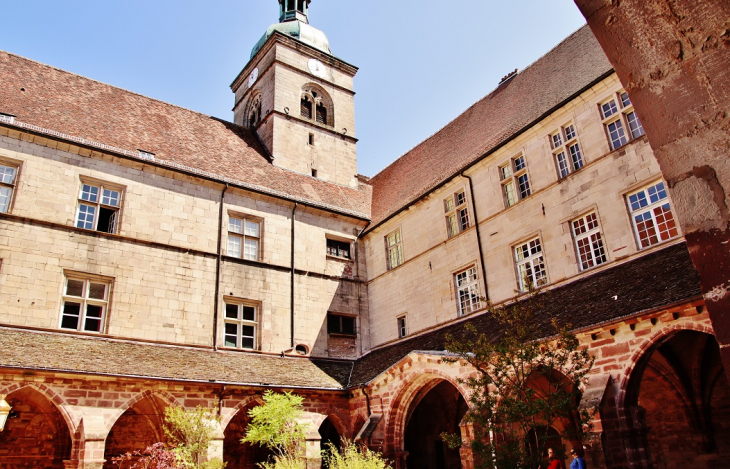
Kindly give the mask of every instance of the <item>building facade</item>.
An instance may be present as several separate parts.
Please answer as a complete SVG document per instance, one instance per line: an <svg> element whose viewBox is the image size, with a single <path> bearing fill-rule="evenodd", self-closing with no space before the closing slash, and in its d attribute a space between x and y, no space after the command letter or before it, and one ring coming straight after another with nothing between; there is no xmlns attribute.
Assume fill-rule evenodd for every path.
<svg viewBox="0 0 730 469"><path fill-rule="evenodd" d="M112 468L111 457L161 441L163 408L171 405L215 407L222 418L211 453L222 457L230 468L250 468L268 456L261 449L240 445L251 407L260 404L264 390L293 390L305 397L308 457L316 467L323 442L352 438L383 452L398 467L473 467L469 449L449 450L439 438L444 431L474 434L464 421L469 391L458 381L473 371L442 361L446 333L459 333L468 322L485 331L494 326L485 306L518 302L531 283L553 292L544 315L569 321L597 360L580 405L597 408L591 441L563 443L567 448L584 445L592 467L705 467L728 458L730 390L699 283L674 213L674 203L629 97L589 29L585 26L525 70L506 77L492 93L370 180L357 174L353 79L358 69L331 54L326 35L307 23L308 1L280 0L280 22L269 27L231 87L235 97L233 122L227 122L144 97L3 52L0 57L4 87L0 97L0 391L14 410L0 437L2 467Z"/></svg>

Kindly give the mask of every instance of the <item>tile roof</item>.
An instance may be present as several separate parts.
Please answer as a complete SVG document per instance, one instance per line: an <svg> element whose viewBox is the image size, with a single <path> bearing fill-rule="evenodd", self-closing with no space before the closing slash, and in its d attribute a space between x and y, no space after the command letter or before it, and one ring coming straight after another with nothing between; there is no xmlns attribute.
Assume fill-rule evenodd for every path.
<svg viewBox="0 0 730 469"><path fill-rule="evenodd" d="M49 332L37 332L0 327L0 367L94 374L122 375L130 377L227 383L244 385L343 389L368 383L413 351L444 351L446 334L465 334L465 322L461 322L374 350L355 362L318 359L288 358L246 353L161 345L100 338L87 338ZM700 296L699 277L691 261L685 243L680 243L552 290L546 301L543 317L547 323L554 317L563 323L570 322L576 328L591 326ZM501 332L487 313L467 318L480 330L492 330L496 339Z"/></svg>
<svg viewBox="0 0 730 469"><path fill-rule="evenodd" d="M443 128L408 152L371 179L369 183L373 186L372 221L371 229L384 220L449 179L469 165L500 146L585 88L610 72L612 67L588 26L584 26L530 66L480 100Z"/></svg>
<svg viewBox="0 0 730 469"><path fill-rule="evenodd" d="M554 317L562 324L570 323L576 329L592 326L656 308L669 305L701 295L698 274L691 260L685 243L681 243L644 256L568 284L550 291L545 301L541 315L547 325ZM455 337L467 333L464 326L467 322L475 325L479 331L491 331L495 339L502 332L490 314L479 314L463 322L429 332L373 351L357 360L348 385L353 386L368 383L413 351L443 351L445 347L445 337L448 333Z"/></svg>
<svg viewBox="0 0 730 469"><path fill-rule="evenodd" d="M48 130L49 134L58 133L94 142L119 149L128 154L137 154L137 148L153 153L158 163L172 167L182 166L230 181L239 181L244 187L363 218L369 218L371 187L362 183L358 188L344 187L276 167L268 161L264 148L253 132L240 126L60 70L10 53L0 51L0 112L16 116L18 122Z"/></svg>
<svg viewBox="0 0 730 469"><path fill-rule="evenodd" d="M97 338L83 338L64 334L0 328L0 367L108 375L120 375L129 377L212 382L266 386L299 387L330 389L342 389L352 368L352 362L344 362L272 356L238 352L170 346Z"/></svg>

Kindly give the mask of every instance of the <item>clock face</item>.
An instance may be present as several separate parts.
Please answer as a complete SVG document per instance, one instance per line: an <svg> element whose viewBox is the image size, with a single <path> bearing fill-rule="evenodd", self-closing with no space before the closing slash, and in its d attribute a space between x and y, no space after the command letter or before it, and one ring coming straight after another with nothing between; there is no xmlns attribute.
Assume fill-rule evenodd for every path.
<svg viewBox="0 0 730 469"><path fill-rule="evenodd" d="M248 83L248 87L251 88L254 84L256 81L258 77L258 68L254 68L249 77Z"/></svg>
<svg viewBox="0 0 730 469"><path fill-rule="evenodd" d="M308 67L311 73L319 77L324 77L326 71L325 67L323 63L316 59L310 59L308 62Z"/></svg>

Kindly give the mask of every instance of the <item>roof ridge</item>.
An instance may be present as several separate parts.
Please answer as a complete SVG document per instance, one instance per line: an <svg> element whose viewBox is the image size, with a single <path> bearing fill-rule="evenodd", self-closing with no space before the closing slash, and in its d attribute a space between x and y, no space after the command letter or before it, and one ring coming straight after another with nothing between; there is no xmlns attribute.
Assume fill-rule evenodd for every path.
<svg viewBox="0 0 730 469"><path fill-rule="evenodd" d="M497 86L492 89L485 95L478 99L452 119L442 126L437 130L402 154L387 166L370 178L370 181L376 179L383 173L411 152L438 134L453 123L462 116L466 114L476 106L482 102L506 84L512 82L529 69L545 58L549 54L573 37L584 28L589 26L584 24L559 42L550 49L524 68L520 70L510 79L504 82L500 82Z"/></svg>

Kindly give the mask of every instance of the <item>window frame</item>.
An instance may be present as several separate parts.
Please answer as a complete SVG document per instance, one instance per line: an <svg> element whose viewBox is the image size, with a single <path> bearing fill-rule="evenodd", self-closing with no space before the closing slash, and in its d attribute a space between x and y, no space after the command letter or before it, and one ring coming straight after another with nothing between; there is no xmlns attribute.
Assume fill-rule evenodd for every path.
<svg viewBox="0 0 730 469"><path fill-rule="evenodd" d="M387 234L384 238L385 249L387 270L395 269L404 263L403 241L401 228L400 227ZM396 257L397 263L393 263L393 257L392 252L397 252ZM391 236L394 236L394 244L389 243Z"/></svg>
<svg viewBox="0 0 730 469"><path fill-rule="evenodd" d="M599 112L611 152L616 150L645 135L643 127L638 117L628 94L629 93L622 89L613 93L609 97L598 104ZM605 106L612 104L611 113L607 115ZM612 136L614 132L617 134L618 138L616 139ZM618 136L619 130L622 135ZM610 126L614 126L613 131Z"/></svg>
<svg viewBox="0 0 730 469"><path fill-rule="evenodd" d="M581 169L585 166L585 159L580 148L580 144L574 122L571 121L549 134L548 138L556 167L558 179L563 179L575 172ZM577 148L578 160L574 159L573 148ZM563 171L560 159L561 154L565 168ZM567 129L571 129L570 133Z"/></svg>
<svg viewBox="0 0 730 469"><path fill-rule="evenodd" d="M599 217L595 210L590 211L569 221L570 229L573 239L573 244L579 269L582 272L595 268L608 262L608 253L603 238ZM582 240L587 240L590 258L584 260L583 255L585 244L581 245ZM584 231L577 233L576 222L583 221ZM596 254L602 251L602 257ZM591 224L595 225L591 228Z"/></svg>
<svg viewBox="0 0 730 469"><path fill-rule="evenodd" d="M319 86L313 83L308 83L303 86L300 93L300 109L299 118L318 125L333 128L335 123L334 114L334 102L328 93Z"/></svg>
<svg viewBox="0 0 730 469"><path fill-rule="evenodd" d="M527 170L526 158L524 153L520 153L502 164L498 165L498 176L500 181L503 200L506 208L513 206L532 195L532 191ZM520 189L520 182L523 178L526 183L525 189Z"/></svg>
<svg viewBox="0 0 730 469"><path fill-rule="evenodd" d="M643 250L668 242L681 236L680 226L675 217L667 185L663 179L659 179L645 184L625 194L625 199L627 208L638 249ZM637 215L642 215L649 214L651 218L642 220L643 221L651 220L652 224L651 228L656 236L656 241L645 244L642 237L642 232L637 223ZM665 220L665 223L673 225L666 232L670 234L665 238L661 238L660 224L657 220L658 216L656 209L660 208L664 209L667 205L669 207L668 211L663 211L661 216L665 217L668 212L672 220ZM644 200L647 201L646 205L633 209L632 204L631 197L643 192L645 195ZM664 191L664 197L658 198L655 202L651 202L651 196L650 189L655 188L661 185L661 189L657 189L657 195ZM637 197L637 202L641 203ZM674 234L671 234L673 229Z"/></svg>
<svg viewBox="0 0 730 469"><path fill-rule="evenodd" d="M353 259L352 253L353 249L353 242L350 240L341 239L327 236L326 239L326 255L340 260L352 261ZM343 245L347 245L347 256L340 255L336 253L331 252L330 243L335 243ZM337 252L339 252L339 248L337 248Z"/></svg>
<svg viewBox="0 0 730 469"><path fill-rule="evenodd" d="M241 298L228 297L224 297L224 304L222 314L223 332L222 330L223 347L231 348L236 350L253 351L260 350L261 341L259 336L261 327L261 303ZM230 336L234 335L227 331L227 324L236 326L235 334L235 345L230 345L227 341ZM246 308L253 309L254 317L253 321L245 318ZM244 327L253 327L253 334L244 336L243 333ZM228 317L229 307L236 307L236 317ZM244 347L243 342L244 338L253 340L252 347Z"/></svg>
<svg viewBox="0 0 730 469"><path fill-rule="evenodd" d="M397 316L396 321L397 319L397 324L398 338L403 338L408 335L407 314L404 314Z"/></svg>
<svg viewBox="0 0 730 469"><path fill-rule="evenodd" d="M332 335L354 337L358 337L358 331L357 316L336 312L330 312L327 313L327 334ZM345 327L343 325L343 319L350 320L352 321L352 333L345 331ZM337 318L337 327L334 331L334 324L331 319Z"/></svg>
<svg viewBox="0 0 730 469"><path fill-rule="evenodd" d="M520 292L525 293L529 292L531 287L534 289L541 287L549 283L547 270L541 238L538 234L529 238L512 246L513 260L514 258L518 287ZM530 277L531 285L526 284L526 276L523 276L521 266L529 264L531 272ZM541 267L542 276L538 279L536 273L536 264ZM537 240L537 247L540 249L533 254L531 244ZM529 253L526 257L520 258L520 254L524 253L523 247L527 247ZM540 264L534 263L540 258Z"/></svg>
<svg viewBox="0 0 730 469"><path fill-rule="evenodd" d="M482 305L477 264L474 263L453 273L453 280L457 310L457 317L461 317L466 316L480 310ZM466 282L460 283L460 276L465 275ZM465 306L468 306L469 311L465 311ZM462 299L462 292L466 293Z"/></svg>
<svg viewBox="0 0 730 469"><path fill-rule="evenodd" d="M452 238L469 229L471 225L468 207L468 199L465 188L461 188L443 200L447 233L447 238Z"/></svg>
<svg viewBox="0 0 730 469"><path fill-rule="evenodd" d="M80 186L76 200L77 204L74 220L74 227L85 230L111 234L120 234L122 208L125 192L125 187L121 185L84 177L80 179ZM107 231L99 229L99 223L102 217L100 216L102 209L114 212L109 218L112 228ZM116 206L103 201L106 196L105 191L114 192L117 194ZM93 208L93 213L87 210L82 216L82 207ZM94 194L95 200L85 199L84 193L88 193L90 198ZM89 215L92 217L91 222L92 227L82 226L89 223ZM92 188L97 188L97 193L93 194ZM114 200L111 195L108 200ZM89 190L85 190L88 186Z"/></svg>
<svg viewBox="0 0 730 469"><path fill-rule="evenodd" d="M262 258L263 254L264 219L260 217L250 215L237 212L229 212L226 228L225 256L251 261L260 262ZM251 257L247 257L246 250L246 240L256 240L256 255ZM257 225L257 230L258 236L246 233L248 223ZM238 246L239 250L237 254L231 251L231 239L240 239ZM235 231L231 229L233 220L241 221L240 226L241 231Z"/></svg>
<svg viewBox="0 0 730 469"><path fill-rule="evenodd" d="M14 172L8 182L7 174L5 169L0 170L0 203L2 205L3 189L6 190L4 206L0 205L0 213L11 213L13 206L21 168L21 163L0 158L0 168L6 168Z"/></svg>
<svg viewBox="0 0 730 469"><path fill-rule="evenodd" d="M66 271L64 275L64 281L61 293L61 305L59 313L58 329L68 331L102 334L106 331L114 279L97 275ZM69 281L82 282L82 295L78 296L69 293ZM104 293L103 298L91 298L91 284L104 285ZM78 315L66 313L67 303L79 305ZM76 328L64 327L65 318L77 318ZM99 317L89 316L88 306L100 307ZM90 329L86 327L89 320L98 322L98 330Z"/></svg>

